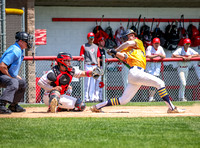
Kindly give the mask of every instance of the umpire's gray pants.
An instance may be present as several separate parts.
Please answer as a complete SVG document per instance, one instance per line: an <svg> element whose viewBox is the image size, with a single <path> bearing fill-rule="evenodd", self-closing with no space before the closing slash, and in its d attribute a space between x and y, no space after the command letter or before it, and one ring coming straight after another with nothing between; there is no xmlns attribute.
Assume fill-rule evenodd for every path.
<svg viewBox="0 0 200 148"><path fill-rule="evenodd" d="M4 100L9 102L12 103L16 103L16 104L21 101L20 100L24 99L24 95L26 86L26 83L24 79L14 78L10 78L9 76L2 74L0 74L0 87L6 88L5 89L2 94L0 98L0 100Z"/></svg>

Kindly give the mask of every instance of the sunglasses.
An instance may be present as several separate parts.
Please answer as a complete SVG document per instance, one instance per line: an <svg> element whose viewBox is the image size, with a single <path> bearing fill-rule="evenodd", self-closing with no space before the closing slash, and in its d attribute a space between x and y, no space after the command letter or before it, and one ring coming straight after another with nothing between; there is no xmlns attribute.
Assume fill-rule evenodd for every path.
<svg viewBox="0 0 200 148"><path fill-rule="evenodd" d="M94 39L94 36L92 36L88 38L93 39Z"/></svg>
<svg viewBox="0 0 200 148"><path fill-rule="evenodd" d="M185 43L185 45L190 45L190 43Z"/></svg>

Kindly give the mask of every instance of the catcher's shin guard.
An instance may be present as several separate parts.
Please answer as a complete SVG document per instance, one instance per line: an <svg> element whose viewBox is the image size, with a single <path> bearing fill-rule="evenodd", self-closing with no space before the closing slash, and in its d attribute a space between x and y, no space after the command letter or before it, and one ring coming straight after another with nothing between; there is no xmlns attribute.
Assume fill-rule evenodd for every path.
<svg viewBox="0 0 200 148"><path fill-rule="evenodd" d="M56 90L52 90L49 94L49 104L53 98L56 98L59 102L60 98L60 92Z"/></svg>
<svg viewBox="0 0 200 148"><path fill-rule="evenodd" d="M75 104L75 108L79 109L77 110L80 111L84 111L86 107L85 103L81 100L79 99L78 98Z"/></svg>
<svg viewBox="0 0 200 148"><path fill-rule="evenodd" d="M57 111L58 103L60 99L60 92L56 90L52 90L49 95L49 101L50 107L49 105L50 109L50 112L55 113Z"/></svg>

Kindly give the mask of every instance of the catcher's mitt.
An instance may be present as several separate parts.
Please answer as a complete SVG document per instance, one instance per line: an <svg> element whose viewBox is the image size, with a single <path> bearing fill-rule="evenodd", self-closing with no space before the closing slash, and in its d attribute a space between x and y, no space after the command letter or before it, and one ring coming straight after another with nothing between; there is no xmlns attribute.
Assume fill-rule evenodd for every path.
<svg viewBox="0 0 200 148"><path fill-rule="evenodd" d="M100 76L104 74L103 68L102 70L100 67L95 67L97 68L94 68L92 72L92 76L94 79L98 79L99 77Z"/></svg>

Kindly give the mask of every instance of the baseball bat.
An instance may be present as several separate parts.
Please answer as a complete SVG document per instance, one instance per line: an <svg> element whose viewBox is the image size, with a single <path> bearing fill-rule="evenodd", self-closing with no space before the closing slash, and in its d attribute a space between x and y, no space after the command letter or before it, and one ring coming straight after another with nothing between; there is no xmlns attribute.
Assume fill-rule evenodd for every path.
<svg viewBox="0 0 200 148"><path fill-rule="evenodd" d="M128 66L128 64L117 57L116 58L121 62L129 69L131 68L129 64ZM107 51L109 50L107 48L103 48Z"/></svg>

